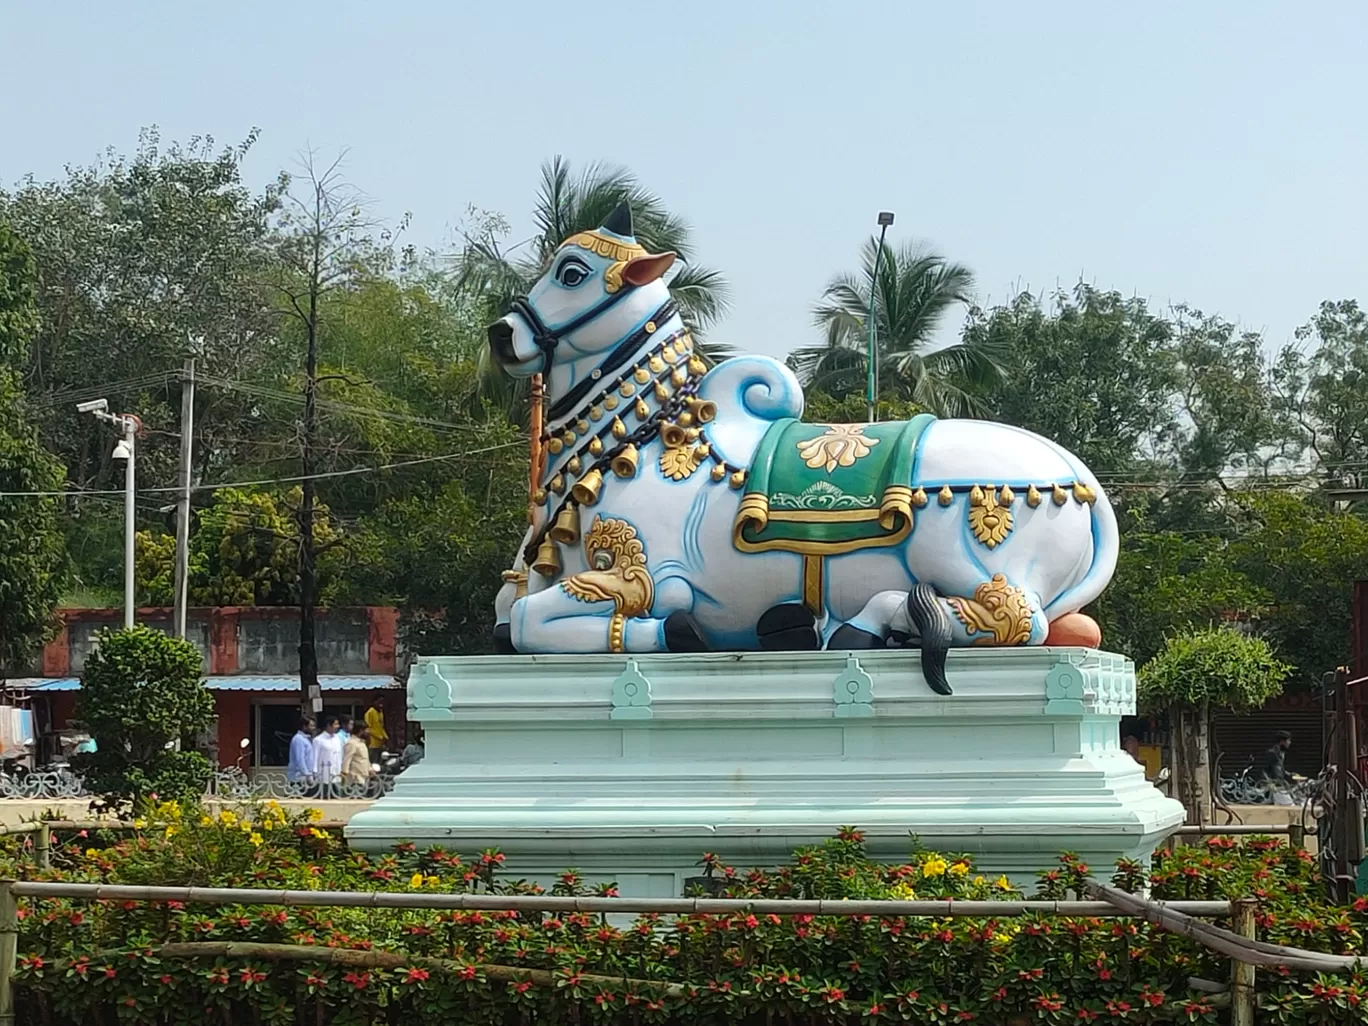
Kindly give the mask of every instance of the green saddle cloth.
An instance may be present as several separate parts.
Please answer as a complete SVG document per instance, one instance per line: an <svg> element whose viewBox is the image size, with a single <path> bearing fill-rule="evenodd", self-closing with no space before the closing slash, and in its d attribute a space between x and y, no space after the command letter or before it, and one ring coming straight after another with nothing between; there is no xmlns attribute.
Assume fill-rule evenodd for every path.
<svg viewBox="0 0 1368 1026"><path fill-rule="evenodd" d="M778 550L813 555L832 555L869 547L895 545L907 537L913 527L913 491L910 477L919 438L935 417L923 413L909 421L869 424L806 424L790 418L774 422L757 449L733 528L734 547L747 552Z"/></svg>

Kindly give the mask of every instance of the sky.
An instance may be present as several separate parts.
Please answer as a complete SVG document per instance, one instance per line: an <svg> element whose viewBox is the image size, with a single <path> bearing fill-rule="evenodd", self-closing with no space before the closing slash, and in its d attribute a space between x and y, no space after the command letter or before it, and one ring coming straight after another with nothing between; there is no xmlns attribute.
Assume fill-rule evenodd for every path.
<svg viewBox="0 0 1368 1026"><path fill-rule="evenodd" d="M1281 346L1325 299L1368 298L1368 61L1368 2L1336 2L983 2L695 0L648 4L545 2L237 0L234 4L0 0L0 95L7 99L0 139L0 188L30 172L44 180L113 148L132 151L142 126L157 125L164 141L206 134L229 144L262 130L245 166L251 184L264 185L309 147L328 158L346 149L346 175L391 222L412 213L407 239L421 247L445 247L471 206L506 216L513 240L527 237L540 163L554 155L626 166L694 226L698 260L723 271L733 286L733 310L710 337L740 349L777 355L818 340L810 311L833 273L854 269L880 209L897 213L890 241L919 240L975 271L981 305L1086 281L1167 306L1180 301L1228 318Z"/></svg>

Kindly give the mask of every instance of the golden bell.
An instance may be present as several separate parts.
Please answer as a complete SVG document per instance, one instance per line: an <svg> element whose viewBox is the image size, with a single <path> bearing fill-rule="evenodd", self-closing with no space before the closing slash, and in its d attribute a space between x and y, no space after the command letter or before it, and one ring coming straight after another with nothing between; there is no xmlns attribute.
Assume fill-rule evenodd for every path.
<svg viewBox="0 0 1368 1026"><path fill-rule="evenodd" d="M663 423L659 430L660 437L664 445L669 448L677 448L683 445L687 439L687 433L685 429L674 423Z"/></svg>
<svg viewBox="0 0 1368 1026"><path fill-rule="evenodd" d="M722 464L715 464L710 473L713 481L720 481L727 475L727 468Z"/></svg>
<svg viewBox="0 0 1368 1026"><path fill-rule="evenodd" d="M670 376L671 384L677 388L683 385L687 379L685 368L676 366L672 371Z"/></svg>
<svg viewBox="0 0 1368 1026"><path fill-rule="evenodd" d="M549 537L546 537L539 546L532 567L533 571L544 577L552 577L560 572L561 566L555 542Z"/></svg>
<svg viewBox="0 0 1368 1026"><path fill-rule="evenodd" d="M634 413L639 419L644 420L650 415L650 411L649 407L643 399L638 399L634 408Z"/></svg>
<svg viewBox="0 0 1368 1026"><path fill-rule="evenodd" d="M669 397L669 392L661 382L657 381L654 386L654 395L658 402L665 402Z"/></svg>
<svg viewBox="0 0 1368 1026"><path fill-rule="evenodd" d="M731 475L729 481L730 486L734 489L739 489L746 483L746 473L742 470L736 470Z"/></svg>
<svg viewBox="0 0 1368 1026"><path fill-rule="evenodd" d="M571 488L571 496L576 503L586 506L595 504L598 500L603 481L601 472L596 468L591 470Z"/></svg>
<svg viewBox="0 0 1368 1026"><path fill-rule="evenodd" d="M706 365L698 356L691 356L688 362L688 369L689 373L695 376L700 376L706 373L707 369Z"/></svg>
<svg viewBox="0 0 1368 1026"><path fill-rule="evenodd" d="M576 507L571 504L566 504L559 512L549 532L549 537L554 541L561 544L575 544L579 538L579 519Z"/></svg>
<svg viewBox="0 0 1368 1026"><path fill-rule="evenodd" d="M626 426L619 417L614 417L610 428L612 436L618 440L626 436L627 432Z"/></svg>
<svg viewBox="0 0 1368 1026"><path fill-rule="evenodd" d="M565 446L559 437L552 437L547 443L548 450L553 454L559 454Z"/></svg>
<svg viewBox="0 0 1368 1026"><path fill-rule="evenodd" d="M612 459L610 465L613 472L620 478L633 478L637 471L639 454L636 445L628 444L622 451Z"/></svg>
<svg viewBox="0 0 1368 1026"><path fill-rule="evenodd" d="M580 457L576 455L569 460L566 465L566 471L572 474L576 474L580 472L582 466Z"/></svg>
<svg viewBox="0 0 1368 1026"><path fill-rule="evenodd" d="M549 490L557 494L563 494L565 487L565 481L563 475L559 473L553 477L549 483Z"/></svg>
<svg viewBox="0 0 1368 1026"><path fill-rule="evenodd" d="M603 449L603 444L600 438L596 436L589 442L588 450L591 454L596 456L602 453Z"/></svg>
<svg viewBox="0 0 1368 1026"><path fill-rule="evenodd" d="M714 420L716 416L716 406L714 402L700 399L690 399L687 404L688 410L695 421L700 424L706 424Z"/></svg>

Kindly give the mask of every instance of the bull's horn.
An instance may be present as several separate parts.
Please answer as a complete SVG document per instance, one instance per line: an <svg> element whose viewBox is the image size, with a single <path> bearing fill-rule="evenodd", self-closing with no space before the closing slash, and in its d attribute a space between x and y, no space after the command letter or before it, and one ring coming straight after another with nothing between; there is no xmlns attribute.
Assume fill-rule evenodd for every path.
<svg viewBox="0 0 1368 1026"><path fill-rule="evenodd" d="M623 237L632 237L634 233L632 213L629 203L625 200L617 205L604 221L601 227L605 230Z"/></svg>

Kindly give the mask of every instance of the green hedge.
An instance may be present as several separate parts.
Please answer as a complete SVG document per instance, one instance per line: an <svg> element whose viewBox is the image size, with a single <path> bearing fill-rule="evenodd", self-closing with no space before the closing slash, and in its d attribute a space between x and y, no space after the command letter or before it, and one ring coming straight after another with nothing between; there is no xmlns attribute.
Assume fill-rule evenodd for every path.
<svg viewBox="0 0 1368 1026"><path fill-rule="evenodd" d="M1188 977L1227 980L1230 964L1183 937L1127 919L718 916L646 917L623 929L592 915L301 908L247 908L42 901L24 905L20 939L19 1022L57 1026L115 1023L405 1024L786 1024L908 1022L926 1024L1223 1022L1220 1003L1189 988ZM216 816L168 804L146 815L134 837L63 837L50 872L38 874L21 859L7 869L33 878L177 885L264 886L314 889L537 892L532 885L511 880L498 851L470 856L408 846L378 859L350 852L328 833L269 804L251 813ZM1310 857L1257 837L1240 848L1223 838L1158 859L1149 879L1156 897L1204 900L1257 895L1262 938L1337 953L1363 949L1368 900L1344 909L1326 904ZM905 865L869 862L858 830L847 829L823 846L797 851L790 866L739 875L706 855L704 861L729 896L744 897L870 898L1021 897L1006 880L980 877L969 858L910 848ZM1363 1023L1368 986L1362 974L1327 977L1260 971L1261 1023ZM1039 894L1062 898L1091 872L1067 854L1040 876ZM257 945L241 957L163 958L162 943L233 942ZM304 963L275 961L267 944L329 948L327 957ZM1145 883L1141 867L1123 863L1112 879L1127 890ZM551 892L586 894L580 875L569 870Z"/></svg>

